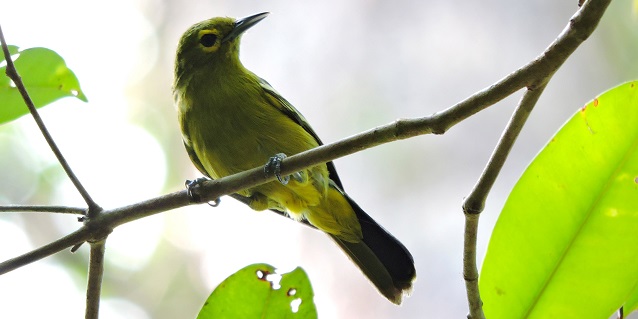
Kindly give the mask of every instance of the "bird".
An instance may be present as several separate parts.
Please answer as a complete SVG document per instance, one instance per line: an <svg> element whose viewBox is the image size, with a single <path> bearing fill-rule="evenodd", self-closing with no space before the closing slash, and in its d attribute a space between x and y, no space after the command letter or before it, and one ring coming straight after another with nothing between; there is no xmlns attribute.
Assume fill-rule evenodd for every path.
<svg viewBox="0 0 638 319"><path fill-rule="evenodd" d="M226 17L216 17L194 24L184 32L178 43L175 61L173 95L184 145L191 160L198 170L210 179L217 179L264 165L276 168L285 155L293 155L314 148L323 144L304 116L266 81L244 67L239 58L240 36L270 13L264 12L241 19ZM396 304L401 304L403 297L411 293L416 274L413 256L403 244L377 223L346 194L333 162L328 162L301 171L255 187L241 191L233 195L254 210L272 210L313 227L327 234L361 270L384 297Z"/></svg>

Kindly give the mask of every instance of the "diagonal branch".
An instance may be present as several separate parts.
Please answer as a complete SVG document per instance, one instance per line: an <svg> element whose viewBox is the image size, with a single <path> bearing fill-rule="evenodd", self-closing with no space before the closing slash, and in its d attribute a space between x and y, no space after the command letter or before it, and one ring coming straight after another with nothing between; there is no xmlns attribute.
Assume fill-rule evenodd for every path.
<svg viewBox="0 0 638 319"><path fill-rule="evenodd" d="M519 134L546 86L546 82L534 90L528 89L524 95L509 121L498 143L477 183L472 191L465 200L463 206L466 214L480 214L484 207L486 198L501 170Z"/></svg>
<svg viewBox="0 0 638 319"><path fill-rule="evenodd" d="M93 230L87 227L83 227L78 230L55 241L19 256L0 263L0 275L6 273L43 258L54 254L69 247L71 247L79 243L84 242L93 236L95 236Z"/></svg>
<svg viewBox="0 0 638 319"><path fill-rule="evenodd" d="M84 199L88 206L88 213L90 217L101 210L100 206L94 201L79 180L72 170L48 131L24 85L24 84L16 69L12 59L1 27L0 28L0 40L7 65L6 70L6 74L13 82L19 91L29 110L46 141L75 187Z"/></svg>

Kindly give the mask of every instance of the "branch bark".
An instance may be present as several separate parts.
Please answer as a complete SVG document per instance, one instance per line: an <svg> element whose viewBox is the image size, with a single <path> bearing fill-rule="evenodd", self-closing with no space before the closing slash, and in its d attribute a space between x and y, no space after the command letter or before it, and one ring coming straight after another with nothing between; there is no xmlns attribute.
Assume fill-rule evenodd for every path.
<svg viewBox="0 0 638 319"><path fill-rule="evenodd" d="M88 278L86 300L85 319L97 319L99 316L99 310L101 289L104 270L104 264L105 244L106 238L90 243L91 248L90 253L89 273Z"/></svg>
<svg viewBox="0 0 638 319"><path fill-rule="evenodd" d="M75 214L79 215L83 215L87 212L85 208L61 206L35 205L5 205L0 207L0 212L15 212L48 213Z"/></svg>

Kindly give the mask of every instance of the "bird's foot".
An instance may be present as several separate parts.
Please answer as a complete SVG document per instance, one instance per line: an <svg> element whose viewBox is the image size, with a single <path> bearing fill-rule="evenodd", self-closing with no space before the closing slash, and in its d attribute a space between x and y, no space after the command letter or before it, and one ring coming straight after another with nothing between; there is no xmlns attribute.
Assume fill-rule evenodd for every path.
<svg viewBox="0 0 638 319"><path fill-rule="evenodd" d="M201 196L199 192L200 187L202 182L209 180L205 177L201 177L194 180L186 180L185 185L187 191L187 195L192 203L201 203ZM219 197L213 201L207 202L210 206L214 207L218 206L220 202Z"/></svg>
<svg viewBox="0 0 638 319"><path fill-rule="evenodd" d="M281 166L282 160L288 157L283 153L279 153L269 159L264 168L264 171L266 175L274 174L280 183L284 185L287 185L290 179L290 175L284 176L281 175ZM291 174L296 181L300 179L299 173Z"/></svg>

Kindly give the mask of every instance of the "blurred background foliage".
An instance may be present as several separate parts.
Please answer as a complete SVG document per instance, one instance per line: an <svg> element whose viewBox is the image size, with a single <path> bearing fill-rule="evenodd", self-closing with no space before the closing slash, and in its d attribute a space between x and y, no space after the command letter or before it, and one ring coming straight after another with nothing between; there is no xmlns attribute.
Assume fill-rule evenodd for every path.
<svg viewBox="0 0 638 319"><path fill-rule="evenodd" d="M268 10L273 14L244 36L241 52L243 64L266 79L304 114L326 143L402 118L426 116L441 110L480 90L534 58L559 34L577 8L577 1L347 1L222 1L118 0L102 3L73 0L0 0L0 21L8 41L23 48L41 46L57 51L79 78L89 104L65 98L42 110L43 118L74 170L99 204L108 209L183 188L183 180L199 176L183 151L171 94L173 60L178 38L191 24L215 16L241 17ZM467 313L461 266L463 227L461 202L476 181L520 95L515 95L459 124L442 136L424 136L379 147L335 161L346 189L353 198L413 252L419 277L412 296L399 308L386 301L325 235L266 212L254 212L226 197L215 209L202 205L164 213L119 227L108 239L102 318L193 318L213 288L227 276L249 264L265 261L287 272L302 265L312 281L320 318L459 318ZM492 226L513 184L536 153L571 114L605 89L638 77L638 17L632 0L614 0L596 31L559 70L546 89L494 187L481 220L478 256L483 256ZM0 204L47 204L83 206L82 200L64 175L29 116L0 127ZM0 318L49 316L77 318L83 315L88 246L74 254L63 252L0 277ZM0 257L4 260L49 242L79 227L74 217L43 214L1 214L0 219Z"/></svg>

